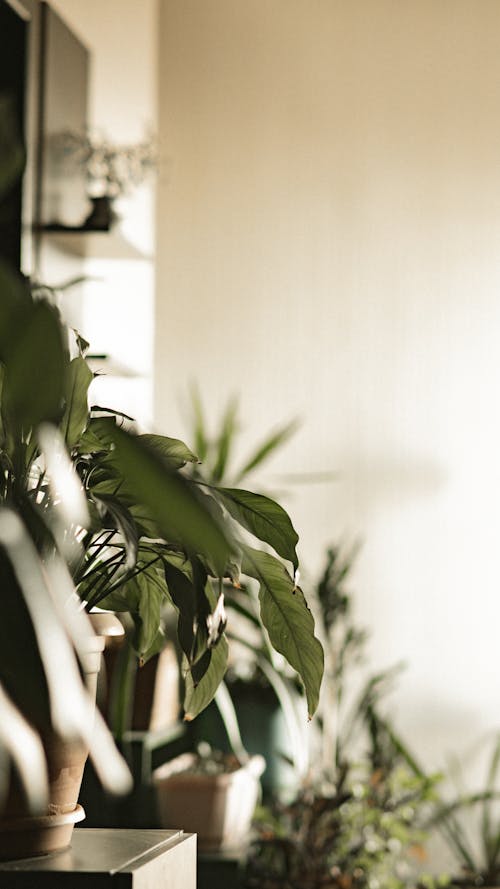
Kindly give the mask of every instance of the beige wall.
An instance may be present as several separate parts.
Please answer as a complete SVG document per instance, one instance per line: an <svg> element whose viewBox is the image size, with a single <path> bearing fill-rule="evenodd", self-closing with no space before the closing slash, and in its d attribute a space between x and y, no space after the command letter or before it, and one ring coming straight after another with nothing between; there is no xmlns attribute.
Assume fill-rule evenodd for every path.
<svg viewBox="0 0 500 889"><path fill-rule="evenodd" d="M462 749L500 718L497 641L500 612L500 569L497 552L500 535L500 349L500 69L498 0L195 0L162 0L160 7L160 130L164 152L159 200L156 326L156 423L171 434L185 434L178 408L191 377L198 380L211 411L218 411L230 392L241 392L248 446L274 423L298 414L304 421L300 432L273 466L277 473L337 469L339 480L327 486L296 487L288 502L301 535L303 567L316 570L324 544L341 534L361 536L365 542L356 577L360 619L371 627L373 664L386 665L403 658L409 665L393 703L400 723L429 762L440 762L444 749Z"/></svg>

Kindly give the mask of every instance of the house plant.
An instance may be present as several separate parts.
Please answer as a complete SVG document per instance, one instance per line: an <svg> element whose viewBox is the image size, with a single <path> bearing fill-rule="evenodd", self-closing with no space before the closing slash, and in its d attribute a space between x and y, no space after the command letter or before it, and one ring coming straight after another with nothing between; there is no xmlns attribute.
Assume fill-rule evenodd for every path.
<svg viewBox="0 0 500 889"><path fill-rule="evenodd" d="M500 825L499 810L500 790L498 783L500 760L500 741L497 737L493 743L491 753L488 759L484 787L476 792L465 791L461 766L456 762L451 775L454 785L462 789L450 798L441 798L435 809L430 823L437 831L448 847L456 864L449 885L469 889L476 887L495 887L500 885Z"/></svg>
<svg viewBox="0 0 500 889"><path fill-rule="evenodd" d="M52 307L34 301L26 282L1 263L0 270L0 570L2 594L2 618L0 629L0 798L2 855L16 856L23 853L25 840L34 840L37 852L68 842L73 823L84 815L78 807L68 812L60 799L67 791L58 759L62 750L89 748L106 787L125 790L131 778L99 716L93 729L93 703L81 673L95 634L77 605L65 558L71 558L61 529L73 522L85 522L85 504L62 453L56 458L59 441L50 424L60 414L67 361L66 347L60 322ZM22 167L23 156L14 134L13 117L7 100L0 100L0 193L4 195L16 180ZM33 507L37 495L27 496L30 455L36 446L55 470L51 479L53 496L44 513ZM58 793L51 809L49 787Z"/></svg>
<svg viewBox="0 0 500 889"><path fill-rule="evenodd" d="M85 360L86 343L66 330L55 309L4 266L0 271L1 461L2 465L0 555L5 588L12 599L11 624L1 626L7 652L0 657L0 685L4 727L0 732L1 749L13 757L32 810L45 811L47 790L40 737L45 730L87 742L102 776L110 762L108 785L126 785L126 770L115 752L108 763L102 751L112 747L98 715L94 735L88 725L89 705L72 650L80 651L84 613L98 605L130 612L135 626L130 640L142 660L146 660L159 643L160 609L165 602L175 610L186 683L185 718L191 719L211 700L225 671L227 659L222 585L225 575L237 580L242 569L259 580L262 618L274 644L302 676L311 715L317 707L322 670L322 651L305 598L280 558L249 545L247 534L256 536L297 570L296 534L286 513L274 502L245 491L219 488L208 493L180 473L183 465L196 458L182 442L162 436L138 434L126 425L128 419L104 408L88 409L88 390L93 376ZM14 737L16 724L23 727L40 779L32 782L34 766L30 759L20 759ZM12 650L20 639L29 664L12 671ZM4 168L18 169L8 155ZM72 706L62 704L69 689ZM49 642L58 640L55 654ZM23 575L21 564L31 566Z"/></svg>
<svg viewBox="0 0 500 889"><path fill-rule="evenodd" d="M396 670L392 669L362 679L359 675L366 634L353 623L347 581L356 548L344 553L340 547L332 547L327 554L325 569L317 586L318 621L325 646L327 666L321 716L316 725L318 735L308 773L292 800L276 800L259 814L256 823L256 837L248 858L246 886L262 889L316 889L326 886L330 889L363 889L374 886L400 888L421 879L411 862L423 856L424 830L436 799L435 786L438 777L415 772L408 760L408 755L382 711L382 701ZM445 877L427 881L429 885L445 884Z"/></svg>
<svg viewBox="0 0 500 889"><path fill-rule="evenodd" d="M114 201L134 187L139 186L155 168L157 164L155 142L154 138L146 138L135 144L115 144L103 135L86 131L81 132L69 130L55 134L52 140L52 149L62 168L80 167L84 170L90 199L92 204L92 210L82 227L91 230L109 230L117 219L113 206Z"/></svg>
<svg viewBox="0 0 500 889"><path fill-rule="evenodd" d="M254 585L248 578L244 590L228 584L226 588L226 609L231 618L227 630L232 646L228 672L225 680L234 706L233 722L237 721L246 750L265 757L266 767L262 780L264 793L286 792L297 780L307 767L307 729L301 688L285 661L272 649L260 619L258 601ZM202 459L188 468L191 476L206 485L246 485L248 477L261 470L267 462L295 433L299 422L293 420L277 426L261 439L244 459L235 459L241 440L242 426L240 404L235 396L228 400L217 423L211 427L197 386L193 385L190 394L188 420L189 435ZM216 699L193 724L194 740L204 740L223 750L234 750L235 743L227 729L228 721L219 712Z"/></svg>
<svg viewBox="0 0 500 889"><path fill-rule="evenodd" d="M260 795L259 780L265 767L265 760L259 755L249 756L239 749L238 756L222 754L200 744L197 753L184 753L154 771L154 780L157 793L160 822L165 827L176 825L197 834L199 852L240 852L242 848L248 841L253 814Z"/></svg>

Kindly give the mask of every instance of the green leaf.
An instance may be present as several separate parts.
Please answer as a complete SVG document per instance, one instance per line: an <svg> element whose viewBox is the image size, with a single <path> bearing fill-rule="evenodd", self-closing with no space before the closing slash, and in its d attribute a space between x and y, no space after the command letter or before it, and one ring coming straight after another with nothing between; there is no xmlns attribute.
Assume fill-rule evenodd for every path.
<svg viewBox="0 0 500 889"><path fill-rule="evenodd" d="M137 573L99 603L100 607L108 610L123 611L129 611L134 622L135 631L131 641L134 649L143 662L155 653L153 649L157 642L161 624L161 611L165 600L171 601L162 573L157 569L157 563L151 564L143 563L138 565Z"/></svg>
<svg viewBox="0 0 500 889"><path fill-rule="evenodd" d="M157 631L156 635L153 640L151 645L147 650L142 653L140 666L144 666L150 659L156 655L161 653L165 646L166 642L166 636L161 626Z"/></svg>
<svg viewBox="0 0 500 889"><path fill-rule="evenodd" d="M217 488L215 494L220 497L230 514L245 528L261 540L273 547L279 555L292 562L295 570L298 566L298 560L296 552L296 546L299 538L286 511L278 504L271 499L262 495L239 489Z"/></svg>
<svg viewBox="0 0 500 889"><path fill-rule="evenodd" d="M167 592L165 584L153 568L137 575L132 582L138 586L140 593L138 615L139 621L136 625L136 633L133 639L134 648L142 660L154 644L160 628L162 607Z"/></svg>
<svg viewBox="0 0 500 889"><path fill-rule="evenodd" d="M165 540L181 544L185 550L207 556L214 565L219 574L223 575L230 548L224 532L207 510L193 485L181 475L170 470L156 453L137 437L115 426L111 431L114 450L111 456L127 483L127 488L132 494L136 502L142 504L158 525Z"/></svg>
<svg viewBox="0 0 500 889"><path fill-rule="evenodd" d="M264 462L271 454L288 440L296 431L299 424L297 420L293 420L277 430L276 432L262 442L241 469L235 479L235 484L239 484L244 477Z"/></svg>
<svg viewBox="0 0 500 889"><path fill-rule="evenodd" d="M178 612L178 621L177 634L180 646L188 662L191 661L195 637L196 595L195 589L191 579L184 571L164 560L164 571L170 596Z"/></svg>
<svg viewBox="0 0 500 889"><path fill-rule="evenodd" d="M216 646L207 651L206 655L209 660L208 666L200 680L195 684L192 673L188 670L185 678L186 686L184 703L185 721L192 721L212 700L225 674L227 668L228 652L228 642L223 636Z"/></svg>
<svg viewBox="0 0 500 889"><path fill-rule="evenodd" d="M313 715L317 707L324 666L324 656L321 644L314 634L314 620L301 590L295 586L284 566L274 556L245 546L242 569L244 573L258 580L260 584L259 597L261 608L261 619L268 632L272 644L277 651L283 654L302 679L306 694L309 717Z"/></svg>
<svg viewBox="0 0 500 889"><path fill-rule="evenodd" d="M66 408L61 425L61 430L69 450L73 449L77 444L85 429L89 418L88 397L88 390L93 378L93 374L84 358L76 357L69 364L66 386Z"/></svg>
<svg viewBox="0 0 500 889"><path fill-rule="evenodd" d="M183 442L177 439L155 434L143 434L138 436L138 438L158 453L172 469L180 469L188 463L197 463L198 459Z"/></svg>
<svg viewBox="0 0 500 889"><path fill-rule="evenodd" d="M125 567L130 570L136 564L138 548L138 531L134 520L129 510L116 497L102 494L98 496L94 494L93 499L99 512L103 528L115 528L120 532L124 545L126 553Z"/></svg>
<svg viewBox="0 0 500 889"><path fill-rule="evenodd" d="M24 166L25 154L22 145L16 117L14 102L11 97L1 96L0 101L0 198L9 191L21 175Z"/></svg>
<svg viewBox="0 0 500 889"><path fill-rule="evenodd" d="M43 421L59 421L63 404L68 358L64 340L64 332L56 309L41 301L30 305L23 313L22 324L17 323L15 334L5 346L5 373L3 395L4 420L7 415L11 424L19 430L34 427Z"/></svg>
<svg viewBox="0 0 500 889"><path fill-rule="evenodd" d="M95 433L90 427L87 427L80 437L76 445L79 454L83 455L87 455L100 453L104 453L110 449Z"/></svg>
<svg viewBox="0 0 500 889"><path fill-rule="evenodd" d="M202 405L198 389L196 385L192 385L191 390L191 403L193 414L193 427L195 447L197 453L200 461L204 462L208 454L208 442L205 430L205 424Z"/></svg>
<svg viewBox="0 0 500 889"><path fill-rule="evenodd" d="M108 416L92 416L89 421L88 428L92 430L93 434L101 441L102 445L110 446L113 440L112 435L113 430L116 425L116 416L112 415Z"/></svg>
<svg viewBox="0 0 500 889"><path fill-rule="evenodd" d="M208 635L207 618L211 610L211 604L207 594L210 592L206 573L200 563L193 557L189 574L184 570L169 562L167 555L164 559L164 572L170 596L178 612L178 639L188 663L192 665L199 661L207 649Z"/></svg>
<svg viewBox="0 0 500 889"><path fill-rule="evenodd" d="M234 398L229 401L222 419L220 432L217 441L217 448L215 464L212 471L212 479L214 483L221 482L224 476L237 429L238 400Z"/></svg>
<svg viewBox="0 0 500 889"><path fill-rule="evenodd" d="M10 348L22 329L24 324L25 313L30 311L32 302L26 282L0 259L0 361L5 361Z"/></svg>

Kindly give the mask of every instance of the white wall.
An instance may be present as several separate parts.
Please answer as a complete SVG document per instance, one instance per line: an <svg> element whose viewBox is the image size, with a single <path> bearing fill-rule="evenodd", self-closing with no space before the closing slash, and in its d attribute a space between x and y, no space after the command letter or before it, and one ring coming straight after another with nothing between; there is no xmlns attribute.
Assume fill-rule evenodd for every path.
<svg viewBox="0 0 500 889"><path fill-rule="evenodd" d="M154 270L152 258L155 241L155 182L151 180L119 201L117 208L120 217L119 232L146 256L143 260L88 259L85 273L96 279L85 285L83 294L71 294L68 300L78 298L81 305L79 323L94 352L110 354L114 367L124 367L130 375L123 377L108 375L93 384L93 400L128 411L144 423L151 421L152 409ZM94 130L117 144L131 144L143 140L147 131L157 132L157 36L158 0L54 0L51 4L90 51L89 122Z"/></svg>
<svg viewBox="0 0 500 889"><path fill-rule="evenodd" d="M160 133L164 154L159 194L156 329L156 424L171 434L186 434L178 411L190 378L198 379L211 412L219 411L229 392L241 392L248 446L273 424L299 414L302 430L272 466L276 473L336 469L339 480L326 486L296 487L288 502L300 534L303 566L315 572L325 544L343 533L365 539L355 581L360 619L372 629L372 664L409 663L393 705L400 725L429 764L441 764L444 750L461 750L500 720L497 639L500 616L500 568L497 553L500 530L500 348L500 77L499 0L269 0L162 0L160 7Z"/></svg>

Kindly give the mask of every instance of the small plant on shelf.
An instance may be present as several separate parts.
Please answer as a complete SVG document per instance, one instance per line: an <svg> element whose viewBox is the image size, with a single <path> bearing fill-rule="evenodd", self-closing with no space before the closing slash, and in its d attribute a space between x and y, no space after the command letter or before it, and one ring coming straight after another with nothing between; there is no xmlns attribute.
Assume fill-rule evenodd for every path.
<svg viewBox="0 0 500 889"><path fill-rule="evenodd" d="M54 147L62 163L71 164L84 169L90 197L106 196L113 199L120 197L141 184L157 167L157 152L155 139L151 136L135 144L120 144L114 143L103 135L89 131L73 131L69 130L57 134L54 138Z"/></svg>

